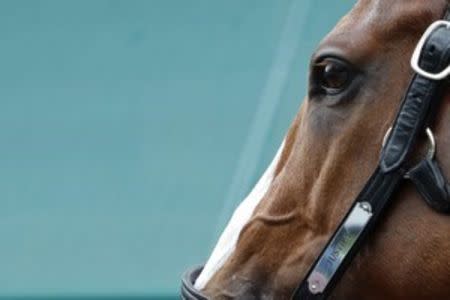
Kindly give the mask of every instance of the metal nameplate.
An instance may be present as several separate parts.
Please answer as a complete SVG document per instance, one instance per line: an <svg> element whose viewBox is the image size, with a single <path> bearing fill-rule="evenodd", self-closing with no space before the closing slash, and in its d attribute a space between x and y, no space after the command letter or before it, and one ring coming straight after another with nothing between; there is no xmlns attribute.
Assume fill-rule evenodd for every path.
<svg viewBox="0 0 450 300"><path fill-rule="evenodd" d="M345 257L353 246L356 241L372 216L372 209L370 204L366 202L358 202L354 207L329 244L320 258L314 269L307 279L310 292L314 294L322 293L325 289Z"/></svg>

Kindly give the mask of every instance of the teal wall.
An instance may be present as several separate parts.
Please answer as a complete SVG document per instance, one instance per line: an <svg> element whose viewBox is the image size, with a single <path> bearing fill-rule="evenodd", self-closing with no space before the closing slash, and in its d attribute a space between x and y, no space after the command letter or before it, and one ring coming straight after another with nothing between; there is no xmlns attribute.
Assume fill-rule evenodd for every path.
<svg viewBox="0 0 450 300"><path fill-rule="evenodd" d="M233 208L249 190L273 156L304 95L309 57L318 41L353 4L352 0L264 0L252 1L232 0L64 1L3 1L0 6L0 297L41 297L130 295L154 297L177 295L180 275L186 267L205 261Z"/></svg>

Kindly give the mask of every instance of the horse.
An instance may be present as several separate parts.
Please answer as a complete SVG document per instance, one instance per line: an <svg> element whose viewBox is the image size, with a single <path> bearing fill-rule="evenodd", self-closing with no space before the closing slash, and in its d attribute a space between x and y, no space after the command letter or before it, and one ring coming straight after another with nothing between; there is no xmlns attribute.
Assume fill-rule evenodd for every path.
<svg viewBox="0 0 450 300"><path fill-rule="evenodd" d="M410 65L410 59L420 39L430 24L443 18L450 4L445 0L358 0L350 11L321 42L311 58L308 91L273 161L253 190L236 210L203 269L197 269L187 275L193 297L182 295L187 299L291 299L298 290L298 283L304 281L339 226L347 224L356 208L349 212L379 164L387 143L394 143L389 128L406 115L397 112L402 108L405 92L417 76ZM332 299L450 299L450 215L437 210L425 200L405 173L378 221L359 248L328 296ZM408 155L410 163L420 159L432 144L443 178L450 178L450 91L444 87L439 96L439 104L429 123L433 132L429 134L430 143L425 134L418 135L416 145ZM365 224L373 214L362 206L359 210ZM434 183L428 182L421 186L425 190Z"/></svg>

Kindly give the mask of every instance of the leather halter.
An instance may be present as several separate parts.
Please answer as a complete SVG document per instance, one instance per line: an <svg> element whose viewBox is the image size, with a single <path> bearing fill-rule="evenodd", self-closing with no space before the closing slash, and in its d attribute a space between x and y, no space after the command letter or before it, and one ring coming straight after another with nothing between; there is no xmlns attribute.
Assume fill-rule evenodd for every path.
<svg viewBox="0 0 450 300"><path fill-rule="evenodd" d="M391 130L382 149L380 162L374 172L356 199L341 223L293 295L293 299L306 300L322 300L328 297L389 205L393 194L404 180L409 179L432 208L441 213L450 214L450 187L440 169L438 164L433 155L429 155L413 168L408 169L406 162L412 151L416 148L419 139L426 131L432 121L447 82L446 79L450 73L450 7L448 5L445 16L445 21L438 21L431 25L419 43L412 60L412 66L416 72L411 81ZM201 267L186 273L183 277L181 292L182 299L203 300L208 299L194 288L193 284L201 271Z"/></svg>

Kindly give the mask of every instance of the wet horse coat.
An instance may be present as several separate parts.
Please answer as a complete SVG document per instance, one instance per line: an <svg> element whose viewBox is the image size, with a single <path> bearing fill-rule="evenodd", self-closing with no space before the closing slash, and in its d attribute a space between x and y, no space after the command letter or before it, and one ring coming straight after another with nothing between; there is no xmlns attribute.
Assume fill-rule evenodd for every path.
<svg viewBox="0 0 450 300"><path fill-rule="evenodd" d="M412 74L409 64L409 59L418 40L429 24L441 17L448 2L441 0L361 0L324 40L312 58L309 92L286 137L285 144L264 194L238 234L238 238L219 265L213 259L210 265L216 265L216 270L204 273L197 285L208 296L214 299L243 298L288 299L335 229L377 164L384 134L392 123ZM450 297L450 218L432 211L410 185L403 185L384 219L344 276L333 295L337 299L440 299ZM446 177L450 179L450 91L443 98L433 129L437 137L438 159ZM323 70L331 60L345 61L354 74L346 87L338 93L323 89L321 83Z"/></svg>

